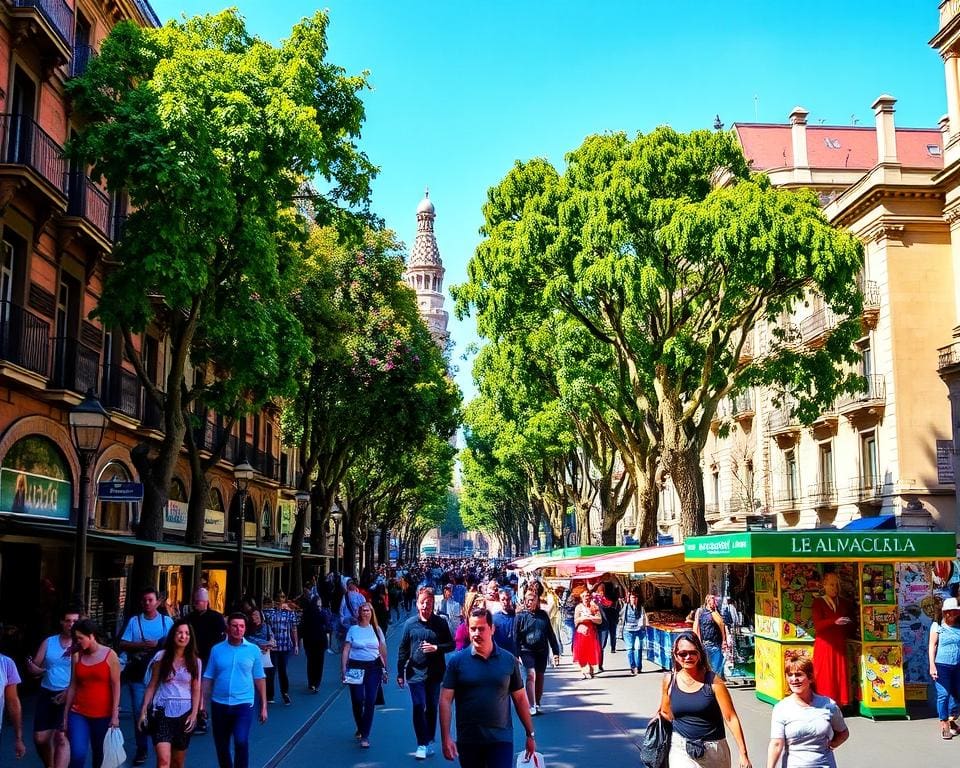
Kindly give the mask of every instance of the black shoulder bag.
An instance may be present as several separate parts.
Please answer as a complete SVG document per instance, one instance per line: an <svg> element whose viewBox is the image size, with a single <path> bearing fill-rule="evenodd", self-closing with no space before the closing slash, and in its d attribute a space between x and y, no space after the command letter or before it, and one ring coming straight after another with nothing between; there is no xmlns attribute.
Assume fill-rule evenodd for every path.
<svg viewBox="0 0 960 768"><path fill-rule="evenodd" d="M640 750L641 762L647 768L666 768L668 764L668 757L672 732L672 722L666 718L658 711L656 715L650 719L645 731ZM672 688L674 678L672 674L670 686Z"/></svg>

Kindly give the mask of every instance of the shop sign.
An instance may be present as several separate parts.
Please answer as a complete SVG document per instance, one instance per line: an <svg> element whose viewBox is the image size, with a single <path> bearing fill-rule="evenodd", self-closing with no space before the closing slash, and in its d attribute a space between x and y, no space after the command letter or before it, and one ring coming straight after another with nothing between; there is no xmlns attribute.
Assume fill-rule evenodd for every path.
<svg viewBox="0 0 960 768"><path fill-rule="evenodd" d="M955 534L934 532L876 531L856 532L814 531L747 533L691 538L685 542L685 558L691 562L737 560L760 560L788 562L794 560L834 561L853 560L878 560L897 561L938 560L952 557L956 547Z"/></svg>
<svg viewBox="0 0 960 768"><path fill-rule="evenodd" d="M169 530L186 531L187 526L188 508L188 502L169 500L165 511L164 524L164 528Z"/></svg>
<svg viewBox="0 0 960 768"><path fill-rule="evenodd" d="M116 480L104 481L98 483L97 496L100 501L115 502L128 502L139 501L143 499L144 491L142 483Z"/></svg>
<svg viewBox="0 0 960 768"><path fill-rule="evenodd" d="M212 510L208 509L204 511L204 533L224 534L225 530L225 512L218 510Z"/></svg>
<svg viewBox="0 0 960 768"><path fill-rule="evenodd" d="M0 471L0 511L65 520L70 520L72 489L70 482L41 475L2 467Z"/></svg>
<svg viewBox="0 0 960 768"><path fill-rule="evenodd" d="M280 512L279 531L280 535L293 533L295 516L296 502L279 501Z"/></svg>

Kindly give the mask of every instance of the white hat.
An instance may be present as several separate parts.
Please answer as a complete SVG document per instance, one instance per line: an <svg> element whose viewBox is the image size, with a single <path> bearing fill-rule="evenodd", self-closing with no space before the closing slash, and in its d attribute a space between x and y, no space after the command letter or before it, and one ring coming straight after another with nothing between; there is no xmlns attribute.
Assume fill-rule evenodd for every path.
<svg viewBox="0 0 960 768"><path fill-rule="evenodd" d="M953 611L960 611L960 604L958 604L957 598L951 597L944 600L941 609L942 612Z"/></svg>

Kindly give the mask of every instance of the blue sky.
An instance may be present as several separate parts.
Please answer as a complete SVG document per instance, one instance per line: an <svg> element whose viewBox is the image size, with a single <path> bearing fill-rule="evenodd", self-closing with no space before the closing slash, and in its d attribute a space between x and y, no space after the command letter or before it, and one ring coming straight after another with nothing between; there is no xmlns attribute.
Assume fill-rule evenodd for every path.
<svg viewBox="0 0 960 768"><path fill-rule="evenodd" d="M883 92L897 97L897 126L932 127L946 110L942 61L927 43L937 30L937 0L876 0L868 4L836 0L709 2L611 1L587 5L559 0L407 3L396 0L328 0L330 59L353 73L368 69L373 90L365 94L367 118L360 144L381 171L374 187L373 208L409 246L415 234L415 209L427 185L437 209L436 234L446 269L446 286L466 280L466 265L475 248L487 189L500 181L515 160L543 156L557 164L588 135L608 131L645 132L665 122L680 130L710 127L717 113L728 127L734 122L785 122L794 104L808 108L811 123L872 125L871 102ZM299 0L235 1L251 32L274 42L286 36L294 23L317 7ZM451 321L459 384L469 397L473 391L469 362L459 359L465 346L476 339L473 320ZM226 4L207 0L151 0L161 19L222 10Z"/></svg>

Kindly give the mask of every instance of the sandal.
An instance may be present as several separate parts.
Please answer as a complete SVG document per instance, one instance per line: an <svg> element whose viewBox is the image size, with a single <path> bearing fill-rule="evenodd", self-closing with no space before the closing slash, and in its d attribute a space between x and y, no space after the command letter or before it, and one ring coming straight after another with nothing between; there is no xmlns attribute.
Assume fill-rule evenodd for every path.
<svg viewBox="0 0 960 768"><path fill-rule="evenodd" d="M955 718L948 720L948 725L950 729L954 735L960 735L960 725Z"/></svg>
<svg viewBox="0 0 960 768"><path fill-rule="evenodd" d="M945 724L941 728L941 738L944 740L949 740L953 738L953 732L949 725Z"/></svg>
<svg viewBox="0 0 960 768"><path fill-rule="evenodd" d="M360 740L359 744L361 748L368 748L370 747L370 743L368 739L364 738Z"/></svg>

